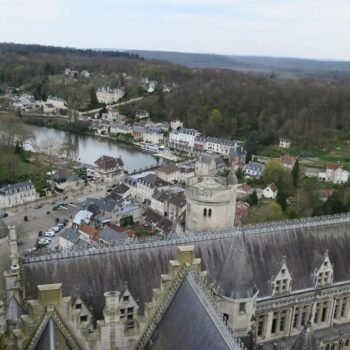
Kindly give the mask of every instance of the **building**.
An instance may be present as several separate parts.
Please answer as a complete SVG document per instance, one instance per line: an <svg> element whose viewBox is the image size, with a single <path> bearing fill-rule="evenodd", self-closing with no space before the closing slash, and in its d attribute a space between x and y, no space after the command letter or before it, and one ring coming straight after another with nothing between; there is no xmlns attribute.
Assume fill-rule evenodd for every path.
<svg viewBox="0 0 350 350"><path fill-rule="evenodd" d="M35 188L31 181L27 181L8 185L2 186L0 189L0 209L8 208L32 202L39 199L39 193L37 193Z"/></svg>
<svg viewBox="0 0 350 350"><path fill-rule="evenodd" d="M245 176L251 178L260 179L260 178L263 174L264 168L264 164L258 163L259 162L248 161L250 162L246 165L245 172Z"/></svg>
<svg viewBox="0 0 350 350"><path fill-rule="evenodd" d="M291 139L287 138L280 138L279 143L279 147L288 149L289 148L292 146L292 142Z"/></svg>
<svg viewBox="0 0 350 350"><path fill-rule="evenodd" d="M176 130L180 128L183 128L183 122L177 119L176 120L172 120L170 123L170 126L172 130Z"/></svg>
<svg viewBox="0 0 350 350"><path fill-rule="evenodd" d="M116 180L121 180L124 174L124 164L121 158L115 158L107 155L103 155L94 162L95 166L95 177L107 182L119 182Z"/></svg>
<svg viewBox="0 0 350 350"><path fill-rule="evenodd" d="M163 165L156 170L156 173L159 178L166 182L171 183L179 182L180 172L180 170L176 163L170 163L168 164Z"/></svg>
<svg viewBox="0 0 350 350"><path fill-rule="evenodd" d="M77 214L75 216L72 224L73 228L77 229L83 224L90 224L92 221L94 214L94 213L88 210L79 210Z"/></svg>
<svg viewBox="0 0 350 350"><path fill-rule="evenodd" d="M225 168L225 164L223 160L220 155L210 154L206 153L202 153L198 155L197 154L197 159L195 165L195 174L201 176L215 176L218 172L222 172Z"/></svg>
<svg viewBox="0 0 350 350"><path fill-rule="evenodd" d="M246 199L249 195L253 194L254 190L255 189L246 183L242 183L244 184L239 184L237 187L236 194L237 192L237 199Z"/></svg>
<svg viewBox="0 0 350 350"><path fill-rule="evenodd" d="M227 140L223 139L214 137L206 137L205 140L205 150L211 152L217 153L223 155L229 155L230 151L232 147L236 148L238 145L237 141Z"/></svg>
<svg viewBox="0 0 350 350"><path fill-rule="evenodd" d="M349 176L349 172L343 169L343 165L339 163L329 163L326 165L326 169L325 173L324 171L319 172L318 177L319 181L331 182L334 184L343 184L347 182L348 182Z"/></svg>
<svg viewBox="0 0 350 350"><path fill-rule="evenodd" d="M101 231L99 238L99 243L105 246L111 246L116 244L119 243L127 241L129 239L129 235L125 232L126 230L122 228L115 225L106 225Z"/></svg>
<svg viewBox="0 0 350 350"><path fill-rule="evenodd" d="M236 170L239 168L244 169L244 168L246 164L246 157L247 153L243 146L238 146L236 147L231 147L229 153L229 165L235 169Z"/></svg>
<svg viewBox="0 0 350 350"><path fill-rule="evenodd" d="M118 101L124 96L125 92L123 88L117 88L113 89L109 87L101 87L97 89L96 94L97 99L99 103L111 104Z"/></svg>
<svg viewBox="0 0 350 350"><path fill-rule="evenodd" d="M266 186L263 191L263 195L265 198L272 199L276 199L278 192L278 190L275 184L273 183Z"/></svg>
<svg viewBox="0 0 350 350"><path fill-rule="evenodd" d="M58 243L61 248L70 248L76 245L80 238L80 233L75 229L71 228L67 228L61 232L58 236Z"/></svg>
<svg viewBox="0 0 350 350"><path fill-rule="evenodd" d="M350 214L285 221L276 223L242 226L179 237L169 235L167 239L155 239L146 243L137 240L108 249L104 248L58 253L44 253L19 259L17 239L10 226L10 267L5 273L5 298L0 306L0 348L4 348L4 344L13 349L46 349L44 341L60 341L71 348L111 350L146 349L215 349L282 350L291 349L344 350L350 347L350 256L348 250L350 239Z"/></svg>
<svg viewBox="0 0 350 350"><path fill-rule="evenodd" d="M94 227L83 222L80 226L78 230L79 234L80 234L79 238L92 245L96 245L98 243L100 234L98 230Z"/></svg>
<svg viewBox="0 0 350 350"><path fill-rule="evenodd" d="M149 93L153 93L155 90L158 84L158 82L156 81L149 81L148 86L147 92Z"/></svg>
<svg viewBox="0 0 350 350"><path fill-rule="evenodd" d="M288 155L283 155L280 159L281 162L284 167L290 170L293 170L294 166L296 162L296 158L294 156Z"/></svg>
<svg viewBox="0 0 350 350"><path fill-rule="evenodd" d="M63 110L67 109L67 104L65 100L61 98L49 95L46 102L47 104L52 105L57 109L55 110Z"/></svg>
<svg viewBox="0 0 350 350"><path fill-rule="evenodd" d="M156 145L163 143L164 138L163 131L162 129L158 127L154 127L150 126L151 127L147 127L143 128L142 137L143 141L149 143Z"/></svg>
<svg viewBox="0 0 350 350"><path fill-rule="evenodd" d="M149 174L139 179L137 183L137 192L136 196L139 201L142 202L146 203L150 203L152 197L154 193L157 189L159 190L163 189L164 190L168 188L170 184L166 182L161 179L155 174Z"/></svg>
<svg viewBox="0 0 350 350"><path fill-rule="evenodd" d="M150 115L147 111L143 110L138 110L135 115L135 119L139 120L143 120L150 119Z"/></svg>
<svg viewBox="0 0 350 350"><path fill-rule="evenodd" d="M131 135L132 133L132 128L131 126L127 124L123 124L119 122L112 122L110 125L110 133L113 134L122 134L127 135L127 134Z"/></svg>
<svg viewBox="0 0 350 350"><path fill-rule="evenodd" d="M184 214L186 210L186 198L183 192L175 192L171 190L162 191L156 190L151 199L151 203L150 205L151 209L155 211L162 216L166 217L170 220L177 220L182 221L184 218Z"/></svg>
<svg viewBox="0 0 350 350"><path fill-rule="evenodd" d="M199 134L199 132L194 129L182 128L178 130L172 130L169 135L169 145L170 147L182 149L187 150L193 150L194 148L195 139Z"/></svg>
<svg viewBox="0 0 350 350"><path fill-rule="evenodd" d="M85 78L90 78L91 74L90 72L86 70L82 70L80 73L81 76Z"/></svg>
<svg viewBox="0 0 350 350"><path fill-rule="evenodd" d="M191 232L202 231L211 229L226 228L233 227L235 216L236 190L237 178L234 184L227 184L225 179L208 176L196 176L189 179L186 185L185 195L187 199L186 220L186 231Z"/></svg>

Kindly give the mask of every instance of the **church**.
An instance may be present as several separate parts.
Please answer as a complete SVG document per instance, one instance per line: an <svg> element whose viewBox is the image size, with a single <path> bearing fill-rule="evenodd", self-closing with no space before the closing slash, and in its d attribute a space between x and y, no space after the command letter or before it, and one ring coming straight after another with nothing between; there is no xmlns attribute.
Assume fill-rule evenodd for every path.
<svg viewBox="0 0 350 350"><path fill-rule="evenodd" d="M172 235L168 238L91 250L74 250L44 255L21 257L17 250L16 227L9 226L9 240L11 255L11 267L5 274L6 289L0 307L0 349L107 349L230 349L265 350L294 349L331 350L350 349L350 214L302 219L205 231L182 236Z"/></svg>

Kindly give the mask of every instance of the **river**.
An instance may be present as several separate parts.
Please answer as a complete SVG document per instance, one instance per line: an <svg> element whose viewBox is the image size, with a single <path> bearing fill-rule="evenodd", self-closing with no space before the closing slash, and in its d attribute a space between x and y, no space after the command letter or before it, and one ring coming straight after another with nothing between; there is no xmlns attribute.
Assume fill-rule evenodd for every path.
<svg viewBox="0 0 350 350"><path fill-rule="evenodd" d="M115 157L121 157L125 165L125 169L129 172L137 171L144 168L161 164L162 160L155 157L152 154L144 152L135 146L118 143L108 139L101 138L101 137L78 134L40 126L27 125L35 137L35 143L39 145L44 141L52 138L60 144L68 144L72 146L71 158L82 163L93 165L94 161L103 155L107 155ZM33 146L29 145L26 149L33 150Z"/></svg>

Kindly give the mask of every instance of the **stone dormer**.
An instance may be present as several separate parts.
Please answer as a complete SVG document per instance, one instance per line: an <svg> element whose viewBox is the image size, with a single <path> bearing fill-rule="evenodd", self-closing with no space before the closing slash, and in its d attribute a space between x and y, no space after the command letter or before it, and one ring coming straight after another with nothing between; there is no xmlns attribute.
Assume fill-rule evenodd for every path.
<svg viewBox="0 0 350 350"><path fill-rule="evenodd" d="M291 292L292 288L292 279L289 271L286 264L285 259L282 260L282 265L275 277L273 278L272 283L272 295L284 294L287 293Z"/></svg>
<svg viewBox="0 0 350 350"><path fill-rule="evenodd" d="M126 287L122 293L120 294L119 305L120 316L120 320L125 322L125 329L128 333L129 332L135 328L135 322L137 318L139 307L137 303L131 294L127 286Z"/></svg>
<svg viewBox="0 0 350 350"><path fill-rule="evenodd" d="M328 251L327 249L326 251L323 260L321 264L318 269L318 270L315 271L314 276L315 286L316 288L325 286L333 283L333 267L329 258Z"/></svg>

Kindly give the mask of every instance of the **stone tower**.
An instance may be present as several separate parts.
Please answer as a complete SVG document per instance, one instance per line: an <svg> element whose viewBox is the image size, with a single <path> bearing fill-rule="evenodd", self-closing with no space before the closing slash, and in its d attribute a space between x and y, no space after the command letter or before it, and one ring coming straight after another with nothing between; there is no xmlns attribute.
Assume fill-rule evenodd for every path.
<svg viewBox="0 0 350 350"><path fill-rule="evenodd" d="M189 179L186 188L187 207L186 212L186 232L193 232L211 229L220 229L234 226L235 213L236 197L235 183L224 178L208 176L197 176Z"/></svg>

